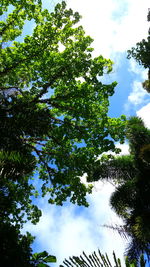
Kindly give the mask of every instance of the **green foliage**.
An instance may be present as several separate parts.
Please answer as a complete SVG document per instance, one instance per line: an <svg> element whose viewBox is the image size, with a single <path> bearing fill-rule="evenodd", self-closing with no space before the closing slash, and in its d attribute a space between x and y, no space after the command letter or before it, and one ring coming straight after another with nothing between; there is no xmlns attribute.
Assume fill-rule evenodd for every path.
<svg viewBox="0 0 150 267"><path fill-rule="evenodd" d="M1 147L0 156L0 171L1 169L0 176L1 176L0 183L0 222L10 222L14 223L21 224L25 221L24 215L26 212L26 216L34 223L38 222L41 212L36 206L31 203L31 196L34 196L35 192L33 185L29 184L29 179L32 174L35 167L36 162L34 157L31 153L31 150L27 150L22 146L18 144L19 142L13 140L13 132L11 135L11 141L13 142L8 141L7 135L9 131L7 127L7 134L3 136L3 131L1 131L1 140L2 142L0 146ZM4 133L6 133L6 128Z"/></svg>
<svg viewBox="0 0 150 267"><path fill-rule="evenodd" d="M27 181L26 187L31 193L28 183L29 176L31 176L36 164L39 168L39 176L43 181L42 192L43 196L48 193L50 195L49 202L61 205L69 197L72 203L88 206L85 198L86 194L91 192L91 186L87 187L81 183L80 178L85 172L90 173L97 156L105 151L111 150L115 151L114 141L121 140L123 143L125 118L114 119L107 116L110 96L114 93L115 82L111 84L102 84L99 77L112 70L112 62L100 56L95 58L92 57L91 38L86 36L82 27L76 25L79 21L80 17L78 13L74 13L71 9L67 10L65 2L56 6L54 12L50 13L46 10L41 10L41 2L33 1L4 1L2 8L4 15L11 3L14 9L9 13L5 22L1 24L1 42L2 40L0 79L0 99L2 118L0 127L2 139L1 151L7 154L9 158L12 154L17 155L20 159L14 163L16 167L15 174L8 174L8 167L12 170L12 166L8 166L7 160L3 162L9 181L14 181L24 189L23 180ZM22 32L25 19L35 19L35 27L31 36L26 36L22 42L16 41L16 37Z"/></svg>
<svg viewBox="0 0 150 267"><path fill-rule="evenodd" d="M107 115L109 103L109 97L113 95L116 82L109 84L102 84L100 77L112 71L112 61L99 56L93 59L91 43L93 41L90 36L86 36L82 26L79 26L80 15L76 12L74 13L71 9L67 10L65 2L57 5L52 13L42 9L42 0L3 0L0 9L0 49L0 139L0 224L2 232L6 234L6 228L8 228L8 234L6 240L2 239L4 259L4 266L9 265L13 266L13 258L17 260L16 266L47 266L47 263L56 260L45 252L32 255L31 242L29 235L25 236L21 235L20 228L27 219L36 224L41 216L41 212L32 201L35 196L49 194L49 202L61 205L69 197L71 202L81 205L88 206L85 195L92 192L92 185L86 186L81 183L80 177L86 172L90 174L97 156L107 150L116 151L114 141L124 141L125 118L109 118ZM26 20L33 22L33 33L29 36L22 37ZM39 174L42 184L41 188L35 188L31 182L35 172ZM18 248L18 256L15 249Z"/></svg>
<svg viewBox="0 0 150 267"><path fill-rule="evenodd" d="M147 90L148 93L150 93L150 70L148 76L149 79L144 81L142 84L143 88L146 90Z"/></svg>
<svg viewBox="0 0 150 267"><path fill-rule="evenodd" d="M55 256L47 255L49 254L45 251L44 251L40 253L34 253L32 256L32 262L33 260L34 264L37 264L34 266L43 267L48 267L50 266L46 264L49 263L54 263L56 262L56 258Z"/></svg>
<svg viewBox="0 0 150 267"><path fill-rule="evenodd" d="M39 17L41 9L41 0L21 0L17 1L13 0L4 0L1 2L0 11L0 15L3 16L4 20L0 21L0 33L1 39L0 43L1 45L5 42L12 41L22 33L23 27L26 19L29 20L33 19L37 22L39 21ZM9 8L12 8L12 12L10 12L5 21L5 15L7 11L8 13Z"/></svg>
<svg viewBox="0 0 150 267"><path fill-rule="evenodd" d="M95 251L90 255L86 255L85 251L84 253L83 251L83 255L69 257L69 260L65 259L63 262L64 265L60 265L60 267L68 266L72 266L81 267L79 266L86 267L120 267L124 266L129 267L137 267L137 266L141 267L145 267L146 266L146 262L144 259L144 258L142 254L140 258L140 263L138 264L136 260L132 261L129 261L129 259L127 256L123 265L122 264L120 259L116 257L115 253L113 251L113 260L110 259L107 254L102 254L99 249L97 254Z"/></svg>
<svg viewBox="0 0 150 267"><path fill-rule="evenodd" d="M148 79L143 82L142 84L144 89L147 90L148 94L150 91L150 30L149 28L148 36L146 40L144 39L136 44L136 47L132 47L131 50L127 50L128 54L127 58L129 59L133 57L137 62L145 68L148 68ZM148 13L147 20L150 21L150 11L148 11Z"/></svg>
<svg viewBox="0 0 150 267"><path fill-rule="evenodd" d="M31 245L34 239L28 232L24 235L21 234L19 229L17 226L9 224L10 223L0 223L0 241L1 239L0 245L1 265L4 266L21 267L19 266L26 267L38 267L42 266L44 267L48 267L47 263L57 262L55 257L50 255L45 251L38 253L33 254L31 247Z"/></svg>
<svg viewBox="0 0 150 267"><path fill-rule="evenodd" d="M93 175L89 178L91 178L91 181L96 181L100 179L108 179L108 181L110 177L114 177L113 178L114 183L121 183L121 181L127 178L130 179L135 175L134 160L133 156L129 155L121 156L114 156L110 154L106 155L104 154L101 158L101 159L97 161L95 165L95 169ZM88 176L88 181L90 181Z"/></svg>
<svg viewBox="0 0 150 267"><path fill-rule="evenodd" d="M128 58L129 58L133 57L139 64L144 66L144 68L150 68L150 61L149 57L150 51L150 36L148 36L147 40L143 39L142 41L137 43L136 46L136 48L133 47L131 50L128 50Z"/></svg>
<svg viewBox="0 0 150 267"><path fill-rule="evenodd" d="M124 223L124 229L127 234L131 237L131 242L127 250L127 253L130 259L138 259L139 255L144 252L150 257L150 227L149 229L150 221L150 182L149 178L150 168L150 130L145 127L143 122L140 118L136 117L131 117L128 121L126 127L126 136L129 142L130 154L126 156L121 156L117 157L111 156L103 156L97 163L95 167L95 172L93 178L94 180L103 179L111 179L116 185L116 189L112 195L111 194L110 203L112 207L119 216L123 219Z"/></svg>

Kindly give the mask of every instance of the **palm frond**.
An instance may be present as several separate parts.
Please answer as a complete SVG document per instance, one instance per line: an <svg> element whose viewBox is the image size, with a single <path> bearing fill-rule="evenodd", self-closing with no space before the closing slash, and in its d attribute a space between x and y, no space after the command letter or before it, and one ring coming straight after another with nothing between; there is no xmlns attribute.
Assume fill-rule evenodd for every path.
<svg viewBox="0 0 150 267"><path fill-rule="evenodd" d="M127 228L126 225L120 225L114 224L116 225L109 225L105 224L101 226L107 228L116 232L123 238L127 240L129 240L129 236L127 232Z"/></svg>
<svg viewBox="0 0 150 267"><path fill-rule="evenodd" d="M99 249L97 253L94 251L92 254L88 255L84 252L79 256L75 256L69 257L68 261L66 258L63 262L63 265L58 266L61 267L66 267L64 266L71 267L112 267L124 267L122 266L131 267L138 267L136 266L142 267L146 267L146 260L145 260L143 255L140 256L140 260L138 264L138 261L135 259L130 261L130 260L127 256L123 265L122 264L120 258L117 258L115 252L113 252L113 257L114 258L110 259L107 254L102 254Z"/></svg>

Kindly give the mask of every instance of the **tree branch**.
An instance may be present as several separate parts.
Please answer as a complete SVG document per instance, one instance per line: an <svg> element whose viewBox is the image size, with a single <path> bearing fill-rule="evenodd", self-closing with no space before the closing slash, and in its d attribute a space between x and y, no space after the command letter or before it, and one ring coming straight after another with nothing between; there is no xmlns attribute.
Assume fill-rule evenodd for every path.
<svg viewBox="0 0 150 267"><path fill-rule="evenodd" d="M51 87L55 80L61 77L62 77L62 73L65 69L64 67L58 71L57 74L52 77L50 81L46 83L42 86L43 88L41 90L39 94L37 94L35 98L34 98L32 102L39 102L39 100L43 95L47 93L48 88Z"/></svg>

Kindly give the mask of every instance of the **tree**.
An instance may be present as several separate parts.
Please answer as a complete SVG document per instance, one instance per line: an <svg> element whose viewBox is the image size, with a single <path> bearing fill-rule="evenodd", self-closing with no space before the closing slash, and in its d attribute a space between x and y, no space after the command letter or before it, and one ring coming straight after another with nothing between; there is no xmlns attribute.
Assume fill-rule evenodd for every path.
<svg viewBox="0 0 150 267"><path fill-rule="evenodd" d="M141 253L146 253L149 259L150 253L150 185L150 181L149 177L150 169L150 130L145 127L143 122L140 118L136 117L131 117L128 121L126 129L126 136L129 142L130 154L126 156L120 156L116 157L112 156L105 156L99 161L95 167L94 179L111 179L116 184L116 188L110 199L111 206L119 216L123 219L124 223L124 231L131 237L131 241L128 248L126 252L130 259L138 259Z"/></svg>
<svg viewBox="0 0 150 267"><path fill-rule="evenodd" d="M80 180L80 176L89 172L97 156L103 152L110 150L115 151L114 139L123 141L124 123L124 118L113 119L107 116L109 98L114 92L115 82L111 84L102 84L99 77L112 70L112 62L101 57L92 58L91 38L85 35L83 28L75 25L79 22L80 17L78 13L74 13L71 9L67 11L65 2L57 5L54 12L50 13L46 10L41 10L41 1L3 1L1 14L6 11L11 3L14 8L5 21L1 23L1 48L0 91L1 111L2 115L1 122L1 153L3 160L1 164L3 171L2 182L7 176L7 182L2 190L3 194L7 196L11 193L8 183L15 184L23 191L27 192L25 204L29 202L31 191L29 184L29 178L37 165L39 169L39 176L43 181L42 194L50 193L49 203L62 204L69 196L73 203L77 202L80 205L87 205L85 198L86 193L91 191L91 187L86 187ZM32 36L26 36L21 43L14 39L21 34L25 19L34 19L36 24ZM9 158L13 158L10 164L7 163ZM21 201L19 195L17 201ZM28 205L29 210L31 205Z"/></svg>
<svg viewBox="0 0 150 267"><path fill-rule="evenodd" d="M83 254L84 255L76 256L69 257L68 261L66 258L63 262L64 265L59 265L61 266L59 267L70 266L74 266L78 267L80 266L85 267L89 266L87 267L120 267L122 266L121 261L118 257L117 259L116 256L114 252L113 253L113 263L112 261L108 256L107 254L103 255L103 253L102 255L99 249L97 254L95 251L90 255L86 255L85 251ZM131 262L129 261L128 257L126 257L125 262L125 266L128 267L137 267L138 265L137 261L135 260ZM140 263L139 267L145 267L146 265L146 259L145 261L143 255L141 255L140 259Z"/></svg>
<svg viewBox="0 0 150 267"><path fill-rule="evenodd" d="M137 47L132 47L131 50L128 50L128 54L127 58L131 59L130 58L132 57L141 65L145 68L148 68L148 79L143 82L142 84L144 89L146 89L150 94L150 28L149 30L147 40L143 39L142 41L137 43L136 46ZM150 21L150 11L148 11L148 13L147 20Z"/></svg>

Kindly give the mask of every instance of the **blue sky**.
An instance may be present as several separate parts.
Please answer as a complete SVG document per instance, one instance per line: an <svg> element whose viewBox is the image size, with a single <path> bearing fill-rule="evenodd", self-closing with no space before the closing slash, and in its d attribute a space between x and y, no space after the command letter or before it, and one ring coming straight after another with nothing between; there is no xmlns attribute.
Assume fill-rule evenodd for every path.
<svg viewBox="0 0 150 267"><path fill-rule="evenodd" d="M133 115L137 115L142 117L149 128L150 122L149 116L150 112L150 95L142 88L141 83L146 78L147 72L133 60L127 60L127 55L126 51L136 44L140 40L147 37L148 28L147 15L149 4L149 0L104 0L68 0L67 5L82 15L81 23L84 27L87 34L94 38L93 46L95 49L94 56L101 54L107 58L111 58L114 62L114 68L112 74L109 74L106 78L108 82L118 81L114 96L110 97L110 103L109 116L116 117L124 114L128 116ZM110 184L97 182L94 186L93 194L88 197L90 208L78 207L67 202L63 207L58 207L47 204L46 198L38 200L38 204L42 210L43 215L39 223L35 226L28 223L24 228L37 237L33 247L37 251L47 250L51 254L57 256L58 262L52 266L59 266L63 259L72 255L77 255L81 254L83 250L90 253L99 248L103 252L107 252L110 256L113 250L116 251L117 256L122 258L125 246L125 241L116 233L103 227L102 224L113 224L122 223L109 206L109 199L114 187ZM126 143L122 147L122 153L128 153L128 147ZM48 2L51 9L51 1L44 0L44 6L48 8Z"/></svg>

